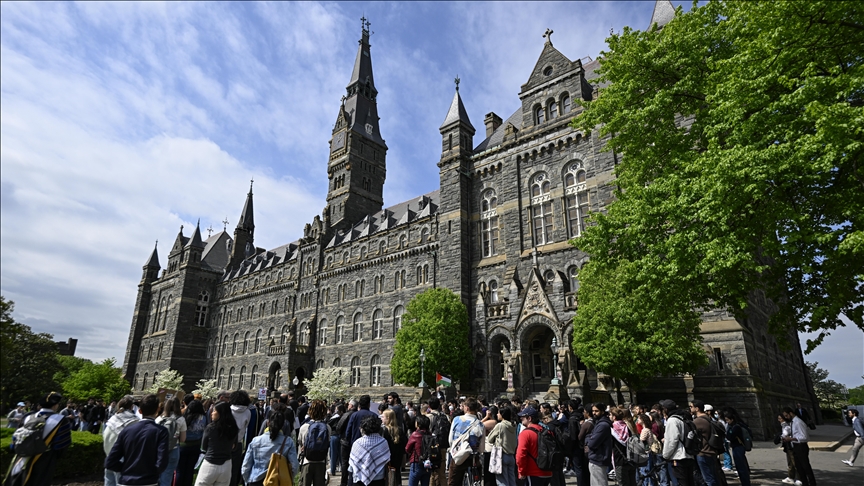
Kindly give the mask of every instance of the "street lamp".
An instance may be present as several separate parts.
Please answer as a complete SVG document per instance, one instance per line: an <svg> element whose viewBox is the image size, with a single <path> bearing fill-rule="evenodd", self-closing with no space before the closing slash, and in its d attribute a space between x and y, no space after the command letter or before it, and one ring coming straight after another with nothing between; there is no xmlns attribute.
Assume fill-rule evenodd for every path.
<svg viewBox="0 0 864 486"><path fill-rule="evenodd" d="M420 389L421 388L426 388L426 384L424 378L424 364L426 356L425 355L425 349L421 347L421 351L419 356L421 365L421 380L419 384Z"/></svg>
<svg viewBox="0 0 864 486"><path fill-rule="evenodd" d="M558 349L558 347L557 338L553 336L552 342L550 347L552 352L557 355Z"/></svg>

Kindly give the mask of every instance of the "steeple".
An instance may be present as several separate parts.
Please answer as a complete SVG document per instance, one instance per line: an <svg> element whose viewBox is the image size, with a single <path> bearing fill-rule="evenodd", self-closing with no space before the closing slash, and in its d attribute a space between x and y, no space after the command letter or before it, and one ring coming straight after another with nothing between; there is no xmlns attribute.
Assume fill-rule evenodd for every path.
<svg viewBox="0 0 864 486"><path fill-rule="evenodd" d="M206 246L203 242L201 235L200 228L200 219L199 219L194 232L188 243L186 244L186 248L203 248Z"/></svg>
<svg viewBox="0 0 864 486"><path fill-rule="evenodd" d="M439 129L442 136L442 162L453 157L469 157L473 149L473 137L476 131L471 123L461 97L459 90L460 79L458 76L454 79L455 85L455 93L444 121Z"/></svg>
<svg viewBox="0 0 864 486"><path fill-rule="evenodd" d="M675 9L670 0L656 0L651 20L649 24L648 29L650 30L655 23L659 29L661 28L671 21L675 15Z"/></svg>
<svg viewBox="0 0 864 486"><path fill-rule="evenodd" d="M344 230L367 215L381 210L383 206L383 186L386 174L386 144L381 136L377 108L377 90L374 84L369 38L371 34L369 21L364 16L361 20L361 36L350 80L346 88L346 95L342 97L330 144L330 154L328 166L329 187L326 206L323 213L326 232L331 229Z"/></svg>
<svg viewBox="0 0 864 486"><path fill-rule="evenodd" d="M148 260L144 266L145 269L150 268L160 269L161 267L159 261L157 249L158 245L158 239Z"/></svg>
<svg viewBox="0 0 864 486"><path fill-rule="evenodd" d="M254 223L253 200L253 196L252 187L254 180L250 181L250 187L238 224L237 228L242 228L249 231L250 235L254 233Z"/></svg>
<svg viewBox="0 0 864 486"><path fill-rule="evenodd" d="M474 131L474 128L470 121L459 92L459 84L462 80L457 76L454 81L456 86L454 96L445 119L440 128L442 130L452 124L458 122L460 122Z"/></svg>
<svg viewBox="0 0 864 486"><path fill-rule="evenodd" d="M255 253L254 240L254 226L253 199L252 186L254 180L250 182L250 188L239 220L234 232L234 241L229 266L236 268L246 258Z"/></svg>

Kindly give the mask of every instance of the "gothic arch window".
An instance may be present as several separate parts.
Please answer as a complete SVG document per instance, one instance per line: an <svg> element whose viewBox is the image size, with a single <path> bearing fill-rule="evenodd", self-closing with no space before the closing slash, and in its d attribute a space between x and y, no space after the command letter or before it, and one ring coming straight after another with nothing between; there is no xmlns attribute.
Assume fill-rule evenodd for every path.
<svg viewBox="0 0 864 486"><path fill-rule="evenodd" d="M533 176L530 183L531 203L530 209L531 213L533 241L534 245L544 245L553 242L552 209L552 203L550 195L551 188L551 184L545 172L540 172Z"/></svg>
<svg viewBox="0 0 864 486"><path fill-rule="evenodd" d="M133 380L132 387L130 387L134 390L138 388L137 387L139 379L139 375L140 374L136 373Z"/></svg>
<svg viewBox="0 0 864 486"><path fill-rule="evenodd" d="M404 313L404 307L400 305L394 309L393 314L393 336L395 337L397 333L402 327L402 317Z"/></svg>
<svg viewBox="0 0 864 486"><path fill-rule="evenodd" d="M360 365L360 358L355 356L351 361L351 386L360 386L360 376L361 372Z"/></svg>
<svg viewBox="0 0 864 486"><path fill-rule="evenodd" d="M579 268L574 265L569 267L567 271L570 288L570 292L575 292L577 288L578 284L578 279L577 281L578 273Z"/></svg>
<svg viewBox="0 0 864 486"><path fill-rule="evenodd" d="M361 259L365 259L367 255L367 249L365 246L360 248L360 257Z"/></svg>
<svg viewBox="0 0 864 486"><path fill-rule="evenodd" d="M299 344L304 346L309 344L309 326L307 323L303 323L300 328L299 337Z"/></svg>
<svg viewBox="0 0 864 486"><path fill-rule="evenodd" d="M494 189L487 189L481 195L481 232L482 252L484 257L496 255L498 250L499 232L499 221L497 213L497 197Z"/></svg>
<svg viewBox="0 0 864 486"><path fill-rule="evenodd" d="M344 264L348 262L349 260L349 255L347 251L342 253L342 264Z"/></svg>
<svg viewBox="0 0 864 486"><path fill-rule="evenodd" d="M158 346L157 355L156 359L159 360L163 359L162 358L163 349L164 343L160 342Z"/></svg>
<svg viewBox="0 0 864 486"><path fill-rule="evenodd" d="M222 388L223 388L223 386L224 368L220 368L217 377L217 387Z"/></svg>
<svg viewBox="0 0 864 486"><path fill-rule="evenodd" d="M149 314L149 318L148 327L149 331L148 334L155 331L156 322L158 321L158 317L156 314L156 302L151 302Z"/></svg>
<svg viewBox="0 0 864 486"><path fill-rule="evenodd" d="M403 249L407 247L407 236L403 234L399 238L399 249Z"/></svg>
<svg viewBox="0 0 864 486"><path fill-rule="evenodd" d="M235 333L233 337L231 352L231 355L236 355L237 353L238 347L239 333Z"/></svg>
<svg viewBox="0 0 864 486"><path fill-rule="evenodd" d="M241 355L242 354L244 355L248 353L248 347L250 335L250 331L246 331L243 338Z"/></svg>
<svg viewBox="0 0 864 486"><path fill-rule="evenodd" d="M323 359L316 360L314 372L324 368L325 364Z"/></svg>
<svg viewBox="0 0 864 486"><path fill-rule="evenodd" d="M552 120L558 117L559 113L558 112L558 103L553 99L551 99L547 101L547 105L549 113L549 120Z"/></svg>
<svg viewBox="0 0 864 486"><path fill-rule="evenodd" d="M339 344L343 343L344 339L344 316L338 316L336 320L336 343Z"/></svg>
<svg viewBox="0 0 864 486"><path fill-rule="evenodd" d="M284 326L283 326L281 331L279 344L283 345L287 344L291 344L286 342L287 341L288 333L288 326L286 325Z"/></svg>
<svg viewBox="0 0 864 486"><path fill-rule="evenodd" d="M550 269L545 271L543 276L544 280L546 286L551 286L553 283L555 279L555 273L554 271Z"/></svg>
<svg viewBox="0 0 864 486"><path fill-rule="evenodd" d="M148 380L148 373L145 373L143 379L142 383L141 390L145 390L147 388Z"/></svg>
<svg viewBox="0 0 864 486"><path fill-rule="evenodd" d="M168 311L167 306L167 302L168 302L167 298L162 298L159 308L159 314L161 318L161 322L158 323L159 330L163 330L166 328Z"/></svg>
<svg viewBox="0 0 864 486"><path fill-rule="evenodd" d="M381 339L383 336L383 311L380 309L376 309L373 314L373 339Z"/></svg>
<svg viewBox="0 0 864 486"><path fill-rule="evenodd" d="M333 363L333 367L336 368L341 367L341 359L337 357L337 358L334 359Z"/></svg>
<svg viewBox="0 0 864 486"><path fill-rule="evenodd" d="M543 107L539 105L537 105L534 109L534 119L536 126L545 122L545 111Z"/></svg>
<svg viewBox="0 0 864 486"><path fill-rule="evenodd" d="M352 340L355 342L362 341L363 335L363 330L362 313L359 312L354 315L353 320L353 329Z"/></svg>
<svg viewBox="0 0 864 486"><path fill-rule="evenodd" d="M235 371L235 370L234 366L229 369L229 373L227 379L227 387L229 390L234 388L233 385L233 379Z"/></svg>
<svg viewBox="0 0 864 486"><path fill-rule="evenodd" d="M250 379L250 388L255 388L257 385L257 372L258 368L257 365L254 365L251 370Z"/></svg>
<svg viewBox="0 0 864 486"><path fill-rule="evenodd" d="M498 291L498 285L497 280L489 280L489 299L491 304L496 304L499 302Z"/></svg>
<svg viewBox="0 0 864 486"><path fill-rule="evenodd" d="M386 241L383 240L378 243L378 254L381 255L386 252Z"/></svg>
<svg viewBox="0 0 864 486"><path fill-rule="evenodd" d="M571 99L568 93L562 94L560 99L561 113L562 115L571 112Z"/></svg>
<svg viewBox="0 0 864 486"><path fill-rule="evenodd" d="M585 184L586 180L586 173L582 166L581 162L575 161L568 166L564 175L565 191L565 201L567 209L568 236L572 238L580 236L584 230L586 217L588 212L589 204L588 192Z"/></svg>
<svg viewBox="0 0 864 486"><path fill-rule="evenodd" d="M245 380L244 380L246 372L246 367L245 365L241 367L239 376L238 381L238 389L242 389L244 388Z"/></svg>
<svg viewBox="0 0 864 486"><path fill-rule="evenodd" d="M421 229L420 242L422 244L426 244L428 240L429 232L430 231L426 228Z"/></svg>
<svg viewBox="0 0 864 486"><path fill-rule="evenodd" d="M222 340L222 343L221 356L225 357L224 356L226 355L228 342L229 337L226 333Z"/></svg>
<svg viewBox="0 0 864 486"><path fill-rule="evenodd" d="M254 352L257 353L261 351L261 343L262 333L263 333L261 329L259 329L256 333L254 347Z"/></svg>
<svg viewBox="0 0 864 486"><path fill-rule="evenodd" d="M375 355L370 359L371 376L370 382L371 386L381 386L381 360L379 355Z"/></svg>
<svg viewBox="0 0 864 486"><path fill-rule="evenodd" d="M325 346L327 343L327 339L328 323L326 318L322 318L318 326L318 346Z"/></svg>

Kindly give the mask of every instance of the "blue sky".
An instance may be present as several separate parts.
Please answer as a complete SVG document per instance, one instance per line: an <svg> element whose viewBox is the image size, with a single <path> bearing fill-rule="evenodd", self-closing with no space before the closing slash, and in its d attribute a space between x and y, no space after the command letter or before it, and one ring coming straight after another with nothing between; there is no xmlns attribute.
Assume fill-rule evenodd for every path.
<svg viewBox="0 0 864 486"><path fill-rule="evenodd" d="M505 119L519 107L518 93L543 48L542 32L551 27L555 46L570 58L597 57L611 28L646 28L654 5L649 2L357 3L94 3L0 3L0 244L0 284L4 296L16 302L15 318L59 339L79 338L79 355L90 359L123 358L141 268L158 238L162 263L181 224L188 234L199 217L203 228L235 225L251 178L255 178L256 245L271 248L299 238L303 227L325 206L328 139L355 57L362 15L372 21L372 54L382 135L389 145L385 205L391 205L438 188L439 129L453 96L453 77L461 77L460 92L480 138L485 113L493 111ZM855 386L864 370L864 333L851 329L840 330L809 358L828 368L833 379Z"/></svg>

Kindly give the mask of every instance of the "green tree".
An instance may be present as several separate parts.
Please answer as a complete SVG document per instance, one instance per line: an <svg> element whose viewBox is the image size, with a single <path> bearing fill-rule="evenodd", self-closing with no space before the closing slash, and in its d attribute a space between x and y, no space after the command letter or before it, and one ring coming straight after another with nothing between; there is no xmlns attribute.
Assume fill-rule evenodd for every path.
<svg viewBox="0 0 864 486"><path fill-rule="evenodd" d="M169 368L169 369L159 372L152 385L146 391L149 393L157 393L160 388L182 391L182 385L184 376L180 375L178 371Z"/></svg>
<svg viewBox="0 0 864 486"><path fill-rule="evenodd" d="M200 394L203 400L212 399L216 398L216 396L219 390L215 379L200 379L196 384L193 391L193 395Z"/></svg>
<svg viewBox="0 0 864 486"><path fill-rule="evenodd" d="M92 362L84 358L74 356L58 355L57 359L61 369L54 375L54 381L62 386L71 376L73 374L79 371Z"/></svg>
<svg viewBox="0 0 864 486"><path fill-rule="evenodd" d="M107 402L120 399L131 391L131 385L122 377L122 370L116 366L116 362L112 357L99 363L94 363L86 360L80 368L72 373L64 380L60 382L64 393L66 397L75 400L85 400L90 397L101 398Z"/></svg>
<svg viewBox="0 0 864 486"><path fill-rule="evenodd" d="M2 372L0 372L0 396L3 404L8 405L14 401L29 400L35 402L49 392L59 390L59 386L52 377L61 369L58 359L57 347L51 334L33 332L29 326L16 322L12 316L15 304L0 296L0 332L2 332Z"/></svg>
<svg viewBox="0 0 864 486"><path fill-rule="evenodd" d="M848 400L850 404L855 405L864 405L864 385L859 385L858 387L852 388L848 390Z"/></svg>
<svg viewBox="0 0 864 486"><path fill-rule="evenodd" d="M827 370L818 367L818 362L805 362L809 374L814 387L814 391L820 403L820 407L822 408L839 410L846 402L848 397L848 392L845 386L833 380L828 379L829 373Z"/></svg>
<svg viewBox="0 0 864 486"><path fill-rule="evenodd" d="M393 358L391 362L391 372L395 382L413 386L420 382L420 363L419 356L422 348L425 352L425 372L424 381L430 385L434 385L436 372L452 376L455 380L466 379L473 358L469 342L469 327L467 310L457 295L448 289L437 288L427 290L414 297L409 303L403 318L403 327L397 332Z"/></svg>
<svg viewBox="0 0 864 486"><path fill-rule="evenodd" d="M306 381L305 384L307 388L306 396L310 399L315 399L326 400L330 403L333 403L334 399L343 399L348 397L348 384L345 379L350 375L350 369L343 367L332 367L330 368L323 368L315 371L313 378Z"/></svg>
<svg viewBox="0 0 864 486"><path fill-rule="evenodd" d="M861 2L809 1L714 1L677 16L662 29L644 32L627 28L607 38L608 50L600 59L600 95L586 104L572 126L587 131L597 129L615 155L616 199L605 214L594 214L592 223L575 245L593 256L580 275L579 311L575 319L574 351L590 366L634 382L645 382L655 375L697 371L704 362L698 330L702 309L727 309L739 317L745 316L758 288L776 307L768 323L773 334L786 338L793 331L818 331L817 339L807 341L809 352L833 329L843 325L841 314L864 330L864 306L858 305L864 289L864 180L861 157L864 146L864 119L862 115L864 22Z"/></svg>

